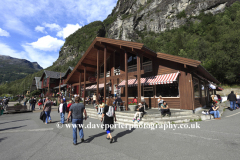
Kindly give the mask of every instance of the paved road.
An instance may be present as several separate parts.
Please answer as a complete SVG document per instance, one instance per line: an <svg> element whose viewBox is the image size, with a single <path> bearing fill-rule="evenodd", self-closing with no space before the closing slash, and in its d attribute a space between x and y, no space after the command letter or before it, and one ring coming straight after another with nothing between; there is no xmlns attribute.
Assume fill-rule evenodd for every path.
<svg viewBox="0 0 240 160"><path fill-rule="evenodd" d="M60 117L56 110L51 112L53 123L46 125L39 120L39 115L40 111L36 111L32 113L6 114L0 117L0 156L2 160L15 159L21 160L33 159L31 160L44 159L106 159L104 160L113 159L129 160L134 159L181 159L185 160L200 159L226 159L237 160L240 156L240 131L239 127L240 117L240 109L232 112L227 110L224 114L221 120L203 121L199 123L201 129L165 129L167 130L159 129L152 130L148 129L114 129L113 134L115 141L112 145L106 138L106 134L104 130L100 128L92 129L84 129L85 139L85 143L78 143L77 147L72 144L72 129L68 129L64 126L61 130L55 126L60 121ZM100 124L99 120L89 119L83 123L86 125L90 123L95 124ZM189 126L196 123L188 123Z"/></svg>

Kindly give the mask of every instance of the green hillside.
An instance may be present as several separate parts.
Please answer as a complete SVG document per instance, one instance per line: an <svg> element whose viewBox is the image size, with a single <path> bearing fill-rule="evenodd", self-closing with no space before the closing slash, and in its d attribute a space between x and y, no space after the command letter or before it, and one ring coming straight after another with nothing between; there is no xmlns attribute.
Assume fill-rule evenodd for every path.
<svg viewBox="0 0 240 160"><path fill-rule="evenodd" d="M0 84L4 83L5 82L9 82L17 80L25 77L28 75L38 71L42 69L41 65L40 67L36 62L33 63L28 61L24 59L19 59L8 56L0 55Z"/></svg>

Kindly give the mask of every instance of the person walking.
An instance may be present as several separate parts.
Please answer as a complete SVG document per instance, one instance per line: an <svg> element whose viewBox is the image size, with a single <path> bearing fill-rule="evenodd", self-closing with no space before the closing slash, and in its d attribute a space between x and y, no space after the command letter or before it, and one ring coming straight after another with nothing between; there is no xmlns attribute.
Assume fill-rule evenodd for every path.
<svg viewBox="0 0 240 160"><path fill-rule="evenodd" d="M65 103L63 99L61 99L61 104L59 106L59 110L61 119L61 123L64 124L65 118L65 112L67 108L67 104Z"/></svg>
<svg viewBox="0 0 240 160"><path fill-rule="evenodd" d="M24 105L25 107L28 100L26 96L24 96L23 102L24 100Z"/></svg>
<svg viewBox="0 0 240 160"><path fill-rule="evenodd" d="M51 110L51 104L52 106L51 100L50 102L47 96L44 104L43 111L45 112L46 116L45 124L49 123L48 122L48 119L50 123L51 122L51 118L50 114Z"/></svg>
<svg viewBox="0 0 240 160"><path fill-rule="evenodd" d="M82 143L83 141L84 143L84 135L82 126L83 124L83 112L85 116L85 120L87 120L87 113L85 107L83 103L78 103L80 102L80 98L78 97L75 98L75 103L70 106L72 107L70 107L67 119L67 123L69 120L69 118L72 114L72 122L73 126L72 124L73 130L73 145L77 145L77 127L79 131L79 135Z"/></svg>
<svg viewBox="0 0 240 160"><path fill-rule="evenodd" d="M36 99L35 97L32 97L32 112L34 110L35 112Z"/></svg>
<svg viewBox="0 0 240 160"><path fill-rule="evenodd" d="M236 103L237 99L235 93L234 95L234 91L230 91L232 92L228 95L227 100L230 101L230 108L233 110L235 110Z"/></svg>
<svg viewBox="0 0 240 160"><path fill-rule="evenodd" d="M113 105L113 100L110 98L108 98L107 101L106 105L105 105L103 114L102 115L101 122L103 121L104 127L106 130L107 136L106 138L111 141L110 142L111 144L113 141L113 137L112 137L110 128L114 125L114 119L115 117L115 122L117 121L114 108ZM104 122L103 120L104 117Z"/></svg>
<svg viewBox="0 0 240 160"><path fill-rule="evenodd" d="M43 100L42 97L41 97L38 102L39 109L40 111L43 104Z"/></svg>
<svg viewBox="0 0 240 160"><path fill-rule="evenodd" d="M72 103L72 101L70 100L67 106L66 112L67 114L68 115L70 107L71 107ZM72 115L70 116L71 118L71 123L72 121Z"/></svg>

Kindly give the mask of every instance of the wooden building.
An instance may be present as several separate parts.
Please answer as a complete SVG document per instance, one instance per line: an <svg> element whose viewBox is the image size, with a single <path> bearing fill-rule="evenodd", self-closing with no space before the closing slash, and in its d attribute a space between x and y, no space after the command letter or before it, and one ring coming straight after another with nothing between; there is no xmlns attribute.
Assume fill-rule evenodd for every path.
<svg viewBox="0 0 240 160"><path fill-rule="evenodd" d="M52 71L44 70L44 72L40 78L42 89L44 94L48 93L50 94L59 92L59 87L61 91L64 90L64 91L68 89L69 87L66 83L65 85L65 81L68 77L72 71L74 69L71 67L69 67L65 73L57 72Z"/></svg>
<svg viewBox="0 0 240 160"><path fill-rule="evenodd" d="M70 75L66 80L65 83L74 86L82 86L77 89L82 88L84 97L86 97L86 90L92 90L97 93L102 92L105 101L108 95L111 94L119 93L124 102L127 109L129 101L130 103L134 97L137 97L139 103L141 101L141 97L144 97L146 103L149 108L153 108L157 107L157 100L160 94L168 104L170 108L193 110L198 107L208 104L209 98L209 82L219 84L219 81L212 76L205 68L201 66L201 62L194 60L167 54L163 53L157 53L148 48L141 43L131 42L119 40L97 37L88 48L86 52L75 67Z"/></svg>

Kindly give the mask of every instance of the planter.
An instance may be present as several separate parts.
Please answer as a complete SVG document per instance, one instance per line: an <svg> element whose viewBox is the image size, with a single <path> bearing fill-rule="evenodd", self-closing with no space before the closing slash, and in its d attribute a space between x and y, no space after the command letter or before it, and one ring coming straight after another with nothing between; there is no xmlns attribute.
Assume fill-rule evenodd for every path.
<svg viewBox="0 0 240 160"><path fill-rule="evenodd" d="M135 111L137 109L137 105L128 105L128 107L130 110L131 111Z"/></svg>

